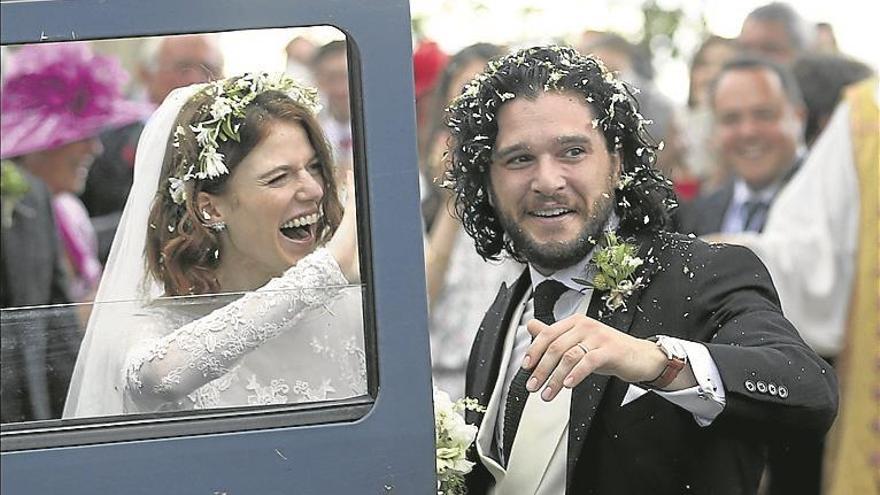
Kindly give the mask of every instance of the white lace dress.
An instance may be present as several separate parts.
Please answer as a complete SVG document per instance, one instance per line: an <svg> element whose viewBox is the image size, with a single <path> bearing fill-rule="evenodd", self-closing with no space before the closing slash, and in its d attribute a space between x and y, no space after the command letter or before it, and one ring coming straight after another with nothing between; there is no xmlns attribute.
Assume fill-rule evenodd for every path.
<svg viewBox="0 0 880 495"><path fill-rule="evenodd" d="M281 404L346 398L365 394L367 389L363 337L363 323L360 287L349 287L337 264L326 250L320 249L263 287L230 301L230 295L164 300L149 307L138 319L144 323L135 332L139 337L130 343L124 366L124 412L144 412L252 405Z"/></svg>

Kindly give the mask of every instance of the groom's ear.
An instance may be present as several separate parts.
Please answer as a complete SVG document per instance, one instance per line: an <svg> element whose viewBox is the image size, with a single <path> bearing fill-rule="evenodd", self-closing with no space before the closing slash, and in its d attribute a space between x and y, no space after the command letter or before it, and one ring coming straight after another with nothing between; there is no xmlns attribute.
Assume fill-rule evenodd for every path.
<svg viewBox="0 0 880 495"><path fill-rule="evenodd" d="M222 221L224 220L222 212L223 208L219 204L219 198L206 192L200 191L196 197L196 206L201 223L207 225Z"/></svg>
<svg viewBox="0 0 880 495"><path fill-rule="evenodd" d="M490 206L494 209L495 208L494 199L494 195L492 189L492 185L490 177L487 173L483 182L483 186L489 206Z"/></svg>
<svg viewBox="0 0 880 495"><path fill-rule="evenodd" d="M610 154L612 165L616 170L615 176L619 177L623 172L621 151L616 151Z"/></svg>

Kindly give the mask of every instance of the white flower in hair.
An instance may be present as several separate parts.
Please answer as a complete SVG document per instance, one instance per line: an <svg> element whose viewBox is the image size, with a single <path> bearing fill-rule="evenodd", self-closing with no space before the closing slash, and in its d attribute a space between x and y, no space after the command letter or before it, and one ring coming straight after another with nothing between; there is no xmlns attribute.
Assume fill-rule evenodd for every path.
<svg viewBox="0 0 880 495"><path fill-rule="evenodd" d="M237 80L236 85L239 89L249 89L251 86L251 81L247 78L247 74L245 76Z"/></svg>
<svg viewBox="0 0 880 495"><path fill-rule="evenodd" d="M212 129L203 127L203 122L198 124L190 127L196 137L197 144L201 147L212 147L214 140L212 134Z"/></svg>
<svg viewBox="0 0 880 495"><path fill-rule="evenodd" d="M185 184L184 180L172 177L168 179L170 183L169 190L173 201L177 204L183 204L186 199L186 193L184 185Z"/></svg>
<svg viewBox="0 0 880 495"><path fill-rule="evenodd" d="M177 125L174 132L174 138L172 144L173 148L179 148L180 144L180 140L185 134L185 130L181 125Z"/></svg>
<svg viewBox="0 0 880 495"><path fill-rule="evenodd" d="M216 119L223 119L234 110L230 100L226 98L222 97L218 97L211 106L210 112L212 116Z"/></svg>
<svg viewBox="0 0 880 495"><path fill-rule="evenodd" d="M201 157L204 167L197 177L201 179L212 179L228 173L228 169L223 160L224 156L213 148L206 148Z"/></svg>

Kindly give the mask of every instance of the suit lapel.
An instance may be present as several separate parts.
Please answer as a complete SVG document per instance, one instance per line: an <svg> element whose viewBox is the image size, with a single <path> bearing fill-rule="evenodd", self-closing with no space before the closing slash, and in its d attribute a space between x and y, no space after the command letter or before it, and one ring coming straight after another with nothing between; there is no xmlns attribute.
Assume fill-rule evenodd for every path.
<svg viewBox="0 0 880 495"><path fill-rule="evenodd" d="M566 486L570 488L580 454L610 377L606 375L593 374L573 389L571 401L566 478ZM606 291L594 291L587 312L587 316L625 333L629 333L636 313L642 310L637 306L643 292L657 268L653 244L650 237L642 235L638 238L639 246L639 257L645 262L634 274L635 278L642 277L643 283L625 299L625 305L611 312L605 305Z"/></svg>
<svg viewBox="0 0 880 495"><path fill-rule="evenodd" d="M502 285L493 303L487 312L473 343L468 363L466 382L466 396L477 399L480 405L488 407L499 372L505 336L511 317L529 284L528 268L526 269L512 286ZM475 493L484 493L494 482L494 477L480 460L476 441L472 444L468 457L473 460L478 463L467 477L467 487ZM466 410L465 415L466 422L479 428L482 424L485 414L481 412Z"/></svg>
<svg viewBox="0 0 880 495"><path fill-rule="evenodd" d="M711 223L711 230L707 231L709 233L716 232L720 232L722 229L725 217L732 204L734 195L734 182L730 181L724 188L719 198L719 203L717 208L711 208L710 211L714 211L714 215L712 215L710 219Z"/></svg>
<svg viewBox="0 0 880 495"><path fill-rule="evenodd" d="M727 211L730 207L733 200L734 190L734 182L731 180L726 183L718 193L712 196L705 208L704 221L699 233L715 233L721 231Z"/></svg>
<svg viewBox="0 0 880 495"><path fill-rule="evenodd" d="M514 283L512 287L507 287L506 283L502 285L496 298L486 315L475 339L469 361L466 393L468 397L476 398L481 405L487 405L491 396L499 371L505 334L512 314L530 283L529 273L527 268ZM480 425L483 414L469 411L466 415L468 424Z"/></svg>

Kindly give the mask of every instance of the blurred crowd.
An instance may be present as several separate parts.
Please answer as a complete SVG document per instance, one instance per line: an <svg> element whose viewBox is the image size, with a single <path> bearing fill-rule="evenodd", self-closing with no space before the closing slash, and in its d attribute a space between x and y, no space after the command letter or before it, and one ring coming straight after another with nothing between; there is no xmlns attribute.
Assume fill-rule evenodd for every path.
<svg viewBox="0 0 880 495"><path fill-rule="evenodd" d="M842 386L841 422L832 433L836 460L847 454L848 442L878 435L877 370L865 373L853 363L876 368L877 348L877 327L876 310L871 323L856 318L861 297L877 297L852 288L862 283L864 249L876 249L877 207L877 83L874 69L838 50L831 25L808 23L787 3L770 3L749 13L735 39L709 34L691 53L687 104L679 106L653 83L658 70L646 49L615 33L586 30L576 39L558 41L596 55L635 91L643 115L654 123L648 129L655 140L663 143L656 165L673 184L680 202L673 219L677 230L716 241L739 242L752 247L767 264L780 291L783 308L817 352L837 368ZM87 43L31 46L4 53L2 100L3 221L0 273L0 305L5 308L47 305L54 309L38 312L3 311L2 352L2 422L58 418L89 306L63 306L93 300L132 181L135 149L147 117L174 88L224 77L224 57L216 35L189 35L149 39L141 42L136 67L129 75L112 56L97 54ZM438 186L444 173L447 136L444 108L489 61L511 48L480 42L455 53L445 53L438 40L416 39L413 58L415 98L434 383L457 398L464 394L464 372L472 339L500 284L514 280L523 266L510 259L494 263L480 258L451 210L446 191ZM286 46L287 72L318 87L324 106L320 118L341 171L354 166L348 62L344 39L322 44L298 35ZM821 486L834 490L834 465L821 466L826 439L804 437L802 445L770 449L764 493L820 493ZM873 104L873 120L865 134L854 119L867 114L860 109ZM880 471L880 453L868 450L860 462ZM850 394L851 375L861 375L865 395ZM874 239L865 237L865 222L873 221Z"/></svg>

